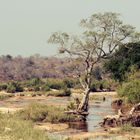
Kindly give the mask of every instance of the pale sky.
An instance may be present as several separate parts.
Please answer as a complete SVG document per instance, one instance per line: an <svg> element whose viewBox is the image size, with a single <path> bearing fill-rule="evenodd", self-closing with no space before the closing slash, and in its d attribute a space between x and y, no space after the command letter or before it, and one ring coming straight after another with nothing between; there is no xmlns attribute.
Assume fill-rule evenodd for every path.
<svg viewBox="0 0 140 140"><path fill-rule="evenodd" d="M9 54L15 56L19 55L28 56L39 53L44 56L50 56L56 54L57 47L47 44L47 40L52 32L59 31L64 31L77 34L81 29L78 24L82 18L86 18L95 13L100 12L116 12L122 14L122 18L125 23L130 24L136 27L137 31L140 31L140 18L139 20L140 12L140 0L0 0L0 55L4 55Z"/></svg>

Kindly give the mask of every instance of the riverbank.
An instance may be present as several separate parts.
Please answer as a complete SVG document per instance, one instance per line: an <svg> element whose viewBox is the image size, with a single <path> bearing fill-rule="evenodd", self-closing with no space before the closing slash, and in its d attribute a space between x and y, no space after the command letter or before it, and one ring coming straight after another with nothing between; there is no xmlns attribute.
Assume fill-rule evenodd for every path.
<svg viewBox="0 0 140 140"><path fill-rule="evenodd" d="M47 123L35 123L35 128L45 131L50 138L50 139L54 140L56 136L58 140L69 138L71 140L77 140L79 139L84 140L88 139L92 140L103 140L101 139L108 140L127 140L134 139L138 140L139 136L137 133L140 132L139 128L135 131L135 135L134 132L132 137L131 133L126 132L120 133L121 132L121 128L101 128L99 124L103 119L105 116L110 115L114 115L116 114L116 110L112 109L111 104L112 101L117 97L117 93L115 92L96 92L90 94L89 110L89 114L87 117L87 121L84 123L79 122L75 123L59 123L55 124ZM0 110L4 113L8 113L6 112L12 113L17 111L23 108L30 103L35 101L36 102L48 105L63 107L64 107L76 96L82 96L78 93L74 93L73 92L72 97L54 97L38 96L34 97L28 96L19 96L11 97L3 101L0 101ZM105 97L105 100L103 100L103 97Z"/></svg>

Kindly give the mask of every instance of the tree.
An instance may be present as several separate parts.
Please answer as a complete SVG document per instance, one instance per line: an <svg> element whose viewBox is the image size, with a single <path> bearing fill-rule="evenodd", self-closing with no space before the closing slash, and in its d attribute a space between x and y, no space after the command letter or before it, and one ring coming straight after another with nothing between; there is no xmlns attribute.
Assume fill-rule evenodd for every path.
<svg viewBox="0 0 140 140"><path fill-rule="evenodd" d="M134 66L138 68L139 70L140 68L140 42L135 42L137 43L129 43L119 47L113 54L112 58L106 61L104 65L104 66L106 70L106 71L111 72L113 78L116 80L122 81L126 79L126 73L131 71L131 67Z"/></svg>
<svg viewBox="0 0 140 140"><path fill-rule="evenodd" d="M84 65L84 69L85 69L84 73L80 73L80 71L77 72L77 76L84 90L83 97L76 111L76 112L81 114L85 114L85 112L88 112L88 106L90 90L92 78L92 72L95 65L97 63L101 60L104 59L111 57L111 55L120 44L123 44L131 40L135 40L139 39L139 34L135 32L135 28L130 25L125 25L119 18L119 14L115 13L107 12L103 13L101 13L93 14L90 18L81 20L80 25L86 29L82 35L80 36L74 36L64 32L56 32L51 35L48 41L50 43L60 44L59 45L59 52L62 53L67 53L73 58L77 58L81 59L81 63Z"/></svg>

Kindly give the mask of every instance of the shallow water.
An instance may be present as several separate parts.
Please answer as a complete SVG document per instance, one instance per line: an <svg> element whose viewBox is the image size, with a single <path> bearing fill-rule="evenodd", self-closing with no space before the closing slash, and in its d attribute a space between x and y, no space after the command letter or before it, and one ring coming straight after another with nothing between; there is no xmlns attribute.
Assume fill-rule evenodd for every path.
<svg viewBox="0 0 140 140"><path fill-rule="evenodd" d="M114 109L113 110L111 106L112 98L111 96L107 96L105 101L98 101L94 100L90 102L89 109L89 115L88 115L86 123L87 123L87 132L92 132L96 130L96 128L99 128L100 127L99 123L102 122L103 118L108 115L112 115L115 114L115 110Z"/></svg>
<svg viewBox="0 0 140 140"><path fill-rule="evenodd" d="M105 101L101 100L96 100L90 101L89 110L89 115L87 117L87 121L85 122L73 122L69 123L69 128L65 130L57 132L50 133L51 135L51 139L60 139L60 140L64 137L62 136L69 136L83 132L98 132L102 131L100 126L99 123L102 122L104 117L108 115L111 115L116 114L116 110L112 109L111 104L112 100L112 96L107 96ZM102 140L111 138L112 137L104 136L97 136L93 138L83 139L86 140Z"/></svg>
<svg viewBox="0 0 140 140"><path fill-rule="evenodd" d="M98 128L99 128L99 122L101 122L106 115L110 115L115 114L115 110L113 108L112 110L111 104L112 100L112 96L106 96L106 100L104 101L100 99L98 100L91 100L89 104L89 115L87 117L87 121L85 123L81 122L76 123L72 122L69 124L70 128L74 129L80 131L78 130L85 132L92 132ZM48 98L40 97L34 97L36 98L28 97L14 97L0 103L0 107L23 107L27 105L29 103L34 101L42 103L49 105L66 106L71 99L72 101L72 98L70 97L46 97Z"/></svg>
<svg viewBox="0 0 140 140"><path fill-rule="evenodd" d="M106 96L106 100L105 101L101 100L103 98L96 100L91 100L89 104L89 114L87 117L87 121L83 123L84 122L78 122L74 123L74 122L69 123L69 128L65 130L61 131L58 131L50 133L49 134L51 137L51 139L55 139L56 136L57 140L59 136L61 140L61 137L66 136L71 136L72 134L76 134L82 132L93 132L97 131L100 127L99 123L102 122L103 118L107 115L110 115L115 114L115 110L111 108L112 96ZM49 105L66 106L71 99L72 101L72 98L68 97L43 97L39 96L41 97L33 97L35 98L29 97L17 97L11 98L5 101L0 103L0 107L19 107L23 107L29 103L34 101L47 104ZM101 137L98 137L94 140L99 140L103 139L103 136L99 136ZM88 140L92 140L90 137Z"/></svg>

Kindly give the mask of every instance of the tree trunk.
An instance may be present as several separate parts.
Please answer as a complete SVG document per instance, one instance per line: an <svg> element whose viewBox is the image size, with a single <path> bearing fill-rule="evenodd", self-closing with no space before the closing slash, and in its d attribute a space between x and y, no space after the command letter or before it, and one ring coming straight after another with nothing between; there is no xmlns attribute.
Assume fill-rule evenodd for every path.
<svg viewBox="0 0 140 140"><path fill-rule="evenodd" d="M78 107L77 111L80 112L88 112L89 98L90 89L88 87L85 91L84 95Z"/></svg>

